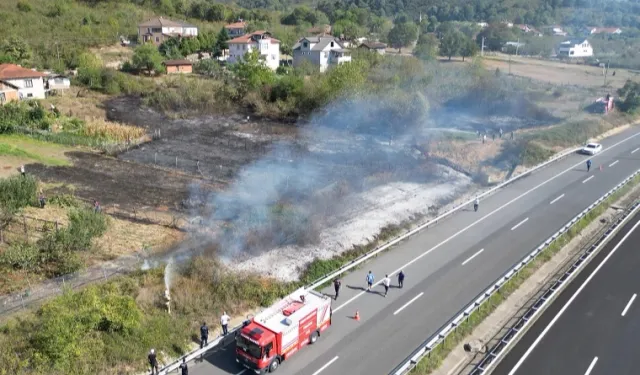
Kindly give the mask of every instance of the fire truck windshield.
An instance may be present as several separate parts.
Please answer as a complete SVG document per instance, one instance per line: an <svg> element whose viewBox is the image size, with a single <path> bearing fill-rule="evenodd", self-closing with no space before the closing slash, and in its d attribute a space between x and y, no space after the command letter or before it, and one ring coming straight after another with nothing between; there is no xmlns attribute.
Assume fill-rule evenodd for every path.
<svg viewBox="0 0 640 375"><path fill-rule="evenodd" d="M236 337L236 346L246 353L252 357L257 359L261 358L262 348L258 345L252 342L244 337L240 335Z"/></svg>

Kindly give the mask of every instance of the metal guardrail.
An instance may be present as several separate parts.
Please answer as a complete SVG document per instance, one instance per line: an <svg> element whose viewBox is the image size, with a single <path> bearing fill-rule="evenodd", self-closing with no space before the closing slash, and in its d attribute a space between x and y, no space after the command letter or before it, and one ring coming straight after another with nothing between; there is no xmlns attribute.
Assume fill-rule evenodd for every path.
<svg viewBox="0 0 640 375"><path fill-rule="evenodd" d="M323 276L306 287L308 289L315 289L338 276L339 276L382 252L400 242L408 238L456 212L464 207L471 205L475 201L475 197L459 205L456 205L446 212L387 243L355 259L348 264L343 266L337 270ZM242 325L240 325L228 331L230 333L226 336L217 338L202 349L198 349L189 353L164 367L159 372L160 375L165 375L177 369L184 358L190 361L198 357L222 344L227 345L225 338L234 337ZM477 198L482 199L526 176L570 155L579 151L582 147L571 149L556 156L547 161L532 168L478 195Z"/></svg>
<svg viewBox="0 0 640 375"><path fill-rule="evenodd" d="M418 363L423 358L428 355L452 333L456 331L457 327L469 319L470 315L491 298L495 293L499 292L504 285L530 263L537 258L539 254L553 243L558 237L567 232L580 220L609 197L634 178L640 174L640 170L638 170L617 185L565 224L565 225L517 263L508 271L492 283L486 290L482 292L469 304L458 312L453 319L448 322L410 354L404 361L390 372L389 375L403 375L409 373Z"/></svg>
<svg viewBox="0 0 640 375"><path fill-rule="evenodd" d="M502 337L500 341L491 349L473 369L470 375L483 375L489 373L489 370L498 363L502 356L508 352L507 348L515 342L518 337L527 331L528 326L535 322L538 315L545 310L546 305L553 302L557 294L561 292L588 262L590 259L598 253L598 249L605 245L610 237L616 235L619 229L623 227L635 214L640 208L640 201L637 201L602 234L594 243L590 245L562 276L557 279L545 292Z"/></svg>

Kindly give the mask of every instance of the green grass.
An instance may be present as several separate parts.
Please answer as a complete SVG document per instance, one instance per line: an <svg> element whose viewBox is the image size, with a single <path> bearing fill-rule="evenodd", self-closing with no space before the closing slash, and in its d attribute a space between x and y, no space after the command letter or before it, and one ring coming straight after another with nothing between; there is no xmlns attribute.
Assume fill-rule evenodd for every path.
<svg viewBox="0 0 640 375"><path fill-rule="evenodd" d="M42 163L47 165L56 166L60 166L71 165L67 160L63 160L55 157L50 157L37 154L30 152L11 144L0 143L0 156L11 156L15 157L28 159Z"/></svg>
<svg viewBox="0 0 640 375"><path fill-rule="evenodd" d="M502 287L498 292L491 296L487 302L469 316L468 320L463 323L427 356L420 361L412 373L418 375L425 375L430 374L440 366L448 354L458 345L504 301L510 295L516 290L539 268L550 259L585 228L596 219L614 203L626 194L640 182L639 175L617 191L588 213L571 228L552 243L533 261L528 264Z"/></svg>

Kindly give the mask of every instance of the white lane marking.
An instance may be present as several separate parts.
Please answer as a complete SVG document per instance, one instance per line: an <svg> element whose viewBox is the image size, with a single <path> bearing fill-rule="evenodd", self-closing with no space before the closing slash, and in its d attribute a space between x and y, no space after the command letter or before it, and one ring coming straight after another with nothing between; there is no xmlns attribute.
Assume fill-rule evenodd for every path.
<svg viewBox="0 0 640 375"><path fill-rule="evenodd" d="M616 160L616 161L609 165L609 167L613 167L615 165L620 161L618 160Z"/></svg>
<svg viewBox="0 0 640 375"><path fill-rule="evenodd" d="M517 224L513 227L511 229L512 231L516 229L529 220L528 216L527 218L524 219L524 220Z"/></svg>
<svg viewBox="0 0 640 375"><path fill-rule="evenodd" d="M565 196L565 194L563 194L559 196L550 202L550 204L553 204Z"/></svg>
<svg viewBox="0 0 640 375"><path fill-rule="evenodd" d="M576 291L536 339L520 359L509 373L509 375L514 375L533 351L536 347L571 304L596 274L616 252L627 239L635 230L636 228L640 226L640 221L638 221L603 260Z"/></svg>
<svg viewBox="0 0 640 375"><path fill-rule="evenodd" d="M632 154L638 151L639 149L640 151L640 148L637 148L630 153Z"/></svg>
<svg viewBox="0 0 640 375"><path fill-rule="evenodd" d="M598 357L594 357L590 365L585 373L585 375L589 375L595 366L598 360Z"/></svg>
<svg viewBox="0 0 640 375"><path fill-rule="evenodd" d="M236 374L234 375L240 375L244 374L247 370L248 369L243 369L243 370L239 372Z"/></svg>
<svg viewBox="0 0 640 375"><path fill-rule="evenodd" d="M484 251L484 248L474 254L463 262L462 265L463 266L473 259L478 255Z"/></svg>
<svg viewBox="0 0 640 375"><path fill-rule="evenodd" d="M423 292L422 292L415 297L409 301L404 305L394 312L394 315L396 315L412 303L419 298L425 293Z"/></svg>
<svg viewBox="0 0 640 375"><path fill-rule="evenodd" d="M335 357L322 367L320 369L313 373L313 375L317 375L328 367L340 357L336 356Z"/></svg>
<svg viewBox="0 0 640 375"><path fill-rule="evenodd" d="M551 181L584 164L583 160L550 178L518 196L467 226L428 250L419 255L398 269L388 274L390 275L394 275L421 259L466 231L506 207ZM367 293L367 291L362 291L333 310L335 313L358 298ZM619 145L631 139L640 135L640 132L637 133L618 142L603 150L601 154L606 152ZM383 281L379 281L374 284L375 287Z"/></svg>
<svg viewBox="0 0 640 375"><path fill-rule="evenodd" d="M595 176L593 176L593 175L589 177L582 182L583 184L594 178Z"/></svg>
<svg viewBox="0 0 640 375"><path fill-rule="evenodd" d="M634 301L637 296L638 295L634 294L633 295L622 312L621 316L624 317L628 311Z"/></svg>

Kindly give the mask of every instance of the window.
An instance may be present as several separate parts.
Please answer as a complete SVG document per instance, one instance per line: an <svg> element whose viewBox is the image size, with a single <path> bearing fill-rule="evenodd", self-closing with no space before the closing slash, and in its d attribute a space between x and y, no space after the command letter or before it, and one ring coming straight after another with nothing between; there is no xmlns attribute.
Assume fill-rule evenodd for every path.
<svg viewBox="0 0 640 375"><path fill-rule="evenodd" d="M24 81L25 83L25 87L28 88L32 88L33 86L33 81L30 79L28 79Z"/></svg>
<svg viewBox="0 0 640 375"><path fill-rule="evenodd" d="M331 47L334 47L334 43L333 40L331 43Z"/></svg>
<svg viewBox="0 0 640 375"><path fill-rule="evenodd" d="M307 48L308 45L306 41L304 42L303 43L303 47L306 48Z"/></svg>
<svg viewBox="0 0 640 375"><path fill-rule="evenodd" d="M162 29L160 28L152 28L152 33L158 33L162 32Z"/></svg>
<svg viewBox="0 0 640 375"><path fill-rule="evenodd" d="M327 58L328 54L327 52L323 52L323 58Z"/></svg>
<svg viewBox="0 0 640 375"><path fill-rule="evenodd" d="M27 98L32 98L33 96L33 94L31 93L27 93Z"/></svg>
<svg viewBox="0 0 640 375"><path fill-rule="evenodd" d="M159 37L155 37L155 42L159 43L157 42L159 42Z"/></svg>

